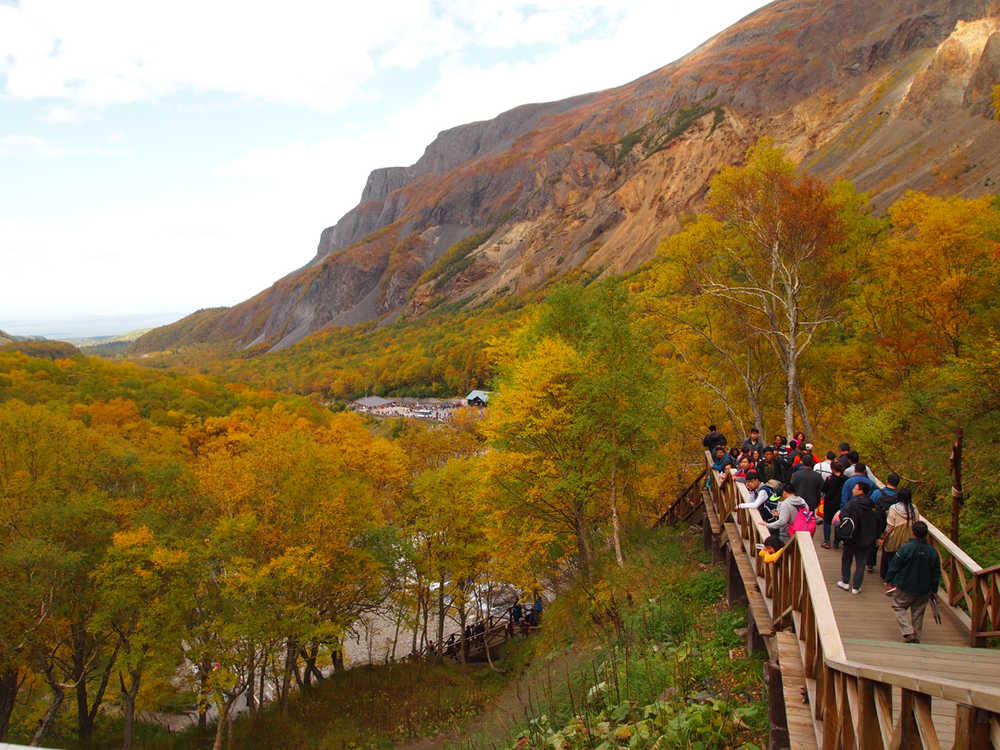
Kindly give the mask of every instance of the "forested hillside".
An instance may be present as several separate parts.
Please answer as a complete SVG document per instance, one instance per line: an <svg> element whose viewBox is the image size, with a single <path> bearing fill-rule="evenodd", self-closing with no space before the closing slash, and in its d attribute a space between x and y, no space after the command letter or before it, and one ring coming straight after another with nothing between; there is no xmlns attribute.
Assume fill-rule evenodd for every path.
<svg viewBox="0 0 1000 750"><path fill-rule="evenodd" d="M753 424L772 434L803 430L820 451L849 439L879 472L896 471L912 489L922 511L934 519L945 513L948 451L957 429L964 428L967 454L961 545L984 565L1000 562L993 446L1000 424L997 262L1000 258L1000 200L907 194L881 215L848 183L827 183L803 173L771 142L763 141L713 179L704 212L662 243L656 258L629 276L597 280L589 275L474 310L442 309L424 321L325 332L283 352L246 358L198 348L144 361L167 367L188 360L191 373L75 356L54 359L0 351L0 568L3 620L0 737L81 745L131 738L136 712L179 705L221 717L209 742L222 748L232 707L255 685L284 706L298 680L310 681L333 662L360 615L378 611L405 631L399 655L443 639L449 620L465 626L499 591L566 591L579 584L602 605L584 614L614 629L609 570L628 565L639 548L630 542L703 467L700 439L709 421L741 439ZM367 392L453 392L485 384L495 390L486 411L464 410L440 425L370 423L353 413L335 413L322 402Z"/></svg>

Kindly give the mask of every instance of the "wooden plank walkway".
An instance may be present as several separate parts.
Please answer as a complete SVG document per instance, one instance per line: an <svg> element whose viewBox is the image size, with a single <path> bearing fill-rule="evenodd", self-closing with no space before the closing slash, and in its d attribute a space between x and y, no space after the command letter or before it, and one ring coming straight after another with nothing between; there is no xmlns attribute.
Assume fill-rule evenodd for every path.
<svg viewBox="0 0 1000 750"><path fill-rule="evenodd" d="M860 594L854 595L835 585L840 578L841 564L841 550L835 549L826 550L819 546L823 536L818 531L814 540L842 640L884 641L901 644L901 635L891 608L890 598L884 595L884 587L879 578L877 565L874 573L866 573ZM930 608L926 611L921 643L928 645L967 647L969 638L967 630L942 606L942 625L937 625L933 620ZM847 658L853 659L851 648L847 647Z"/></svg>
<svg viewBox="0 0 1000 750"><path fill-rule="evenodd" d="M914 672L928 678L940 678L979 683L996 687L1000 679L1000 653L981 649L973 650L968 647L968 630L942 605L942 624L935 623L929 606L926 612L920 644L904 644L876 565L875 572L866 573L860 594L855 595L838 587L837 582L841 577L841 549L823 549L819 544L822 538L819 534L813 539L848 660ZM955 702L943 699L932 701L932 713L935 730L943 747L952 747L955 734ZM900 711L900 690L893 689L893 713Z"/></svg>

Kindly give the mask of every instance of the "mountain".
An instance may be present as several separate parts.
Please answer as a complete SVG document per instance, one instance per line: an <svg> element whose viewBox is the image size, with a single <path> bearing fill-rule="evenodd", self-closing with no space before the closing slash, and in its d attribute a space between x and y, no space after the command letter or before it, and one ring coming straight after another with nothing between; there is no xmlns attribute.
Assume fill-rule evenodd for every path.
<svg viewBox="0 0 1000 750"><path fill-rule="evenodd" d="M883 207L909 189L968 195L996 192L1000 179L1000 124L992 120L992 87L1000 81L1000 0L779 0L748 16L681 59L622 87L549 103L523 105L486 122L469 123L440 133L414 165L373 170L358 205L321 234L317 254L308 264L236 307L205 310L138 339L137 352L200 342L229 342L244 348L281 349L326 326L418 315L445 301L475 304L515 290L536 287L575 268L598 272L629 270L652 256L661 237L679 229L682 219L701 206L712 176L721 166L739 162L747 148L763 136L771 137L808 171L827 179L849 178Z"/></svg>
<svg viewBox="0 0 1000 750"><path fill-rule="evenodd" d="M41 336L19 336L8 333L0 329L0 344L6 344L14 342L27 341L43 341L46 339Z"/></svg>

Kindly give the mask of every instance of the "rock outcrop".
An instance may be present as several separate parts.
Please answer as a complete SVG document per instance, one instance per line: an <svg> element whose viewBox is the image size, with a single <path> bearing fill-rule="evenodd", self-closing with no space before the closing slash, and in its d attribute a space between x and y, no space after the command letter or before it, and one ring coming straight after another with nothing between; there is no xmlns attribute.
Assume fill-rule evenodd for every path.
<svg viewBox="0 0 1000 750"><path fill-rule="evenodd" d="M373 170L358 205L322 234L314 259L247 302L198 322L198 340L229 340L240 346L282 348L325 326L417 315L444 300L478 303L516 290L539 286L574 268L600 273L630 269L652 256L661 237L677 230L683 217L700 207L715 171L738 160L761 135L771 137L807 169L824 178L850 178L883 206L909 188L972 195L995 190L1000 180L1000 125L991 119L993 86L1000 82L1000 2L993 0L835 0L778 0L713 38L682 59L619 88L554 102L521 106L488 121L464 125L442 132L413 166ZM170 341L169 330L138 342L139 351ZM493 229L483 243L459 242ZM193 327L176 324L189 340Z"/></svg>

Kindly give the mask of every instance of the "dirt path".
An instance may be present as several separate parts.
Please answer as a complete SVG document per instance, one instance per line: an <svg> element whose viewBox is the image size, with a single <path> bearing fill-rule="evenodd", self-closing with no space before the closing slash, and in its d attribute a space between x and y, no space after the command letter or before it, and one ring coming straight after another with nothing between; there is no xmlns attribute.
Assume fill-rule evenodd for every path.
<svg viewBox="0 0 1000 750"><path fill-rule="evenodd" d="M493 746L508 739L513 728L523 723L526 715L535 716L546 711L547 695L564 696L567 691L567 675L572 673L592 658L591 649L581 650L572 648L555 654L551 659L539 657L526 668L518 678L510 681L483 712L453 731L395 746L395 750L443 750L450 748ZM502 669L503 663L498 661L497 666Z"/></svg>

